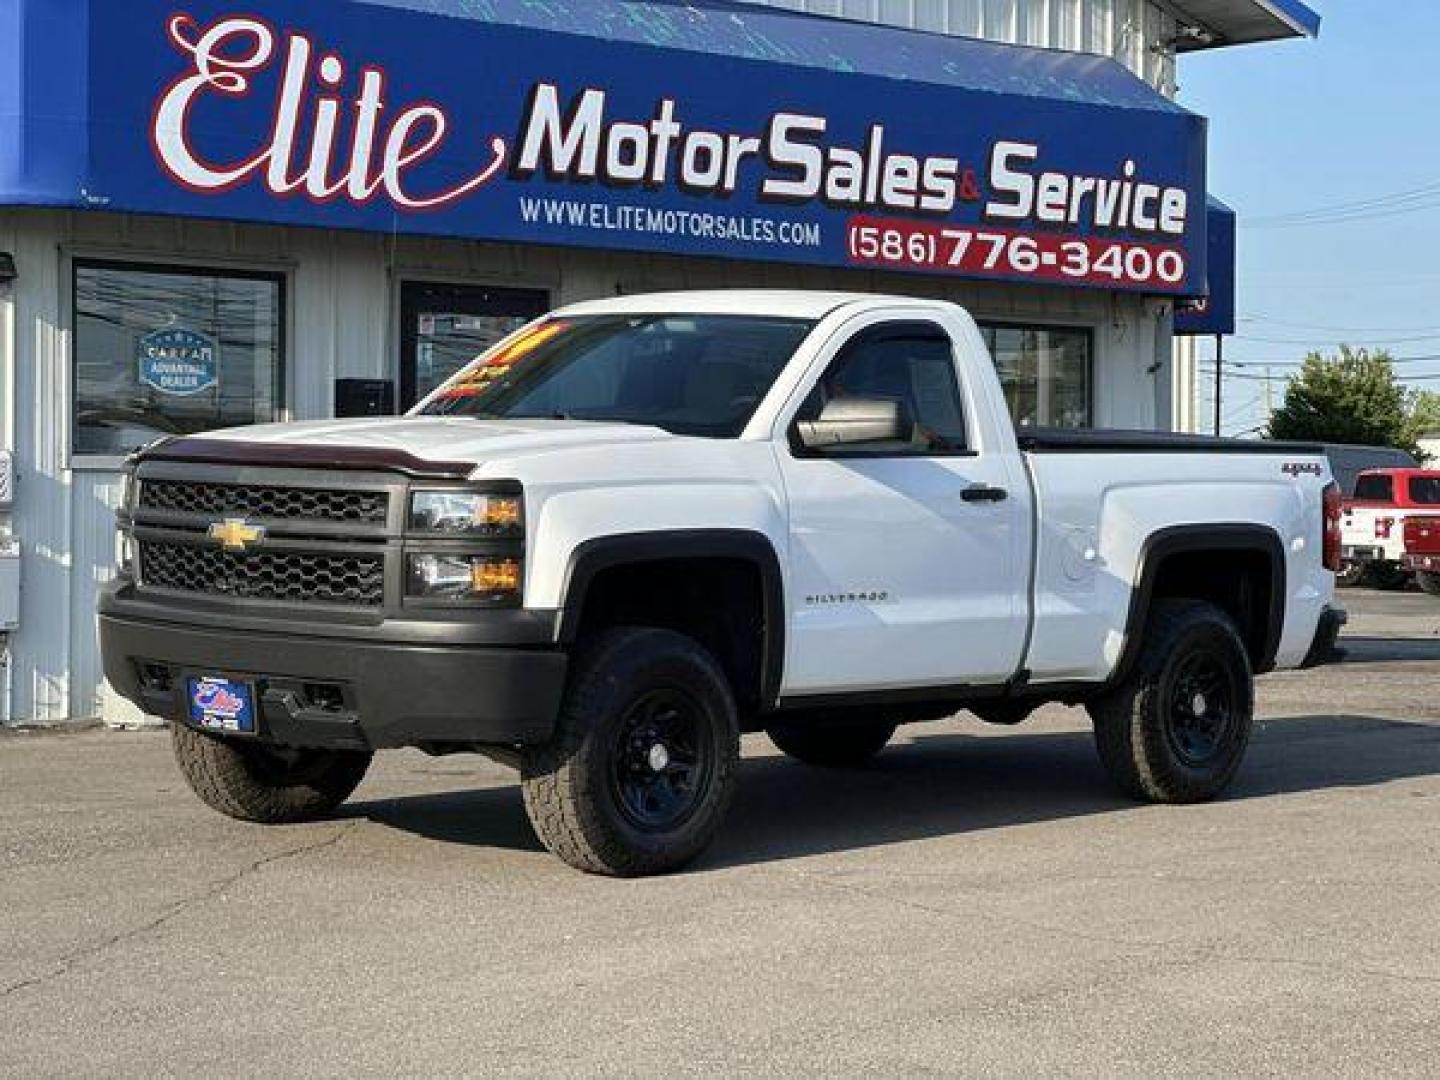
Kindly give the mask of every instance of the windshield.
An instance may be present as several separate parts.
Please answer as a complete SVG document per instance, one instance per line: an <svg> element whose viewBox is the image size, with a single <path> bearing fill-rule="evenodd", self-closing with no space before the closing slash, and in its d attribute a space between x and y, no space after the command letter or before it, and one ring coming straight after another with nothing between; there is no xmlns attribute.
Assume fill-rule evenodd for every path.
<svg viewBox="0 0 1440 1080"><path fill-rule="evenodd" d="M721 438L738 436L784 367L815 324L806 320L744 316L672 315L567 317L537 322L476 359L445 384L417 411L421 415L447 415L497 419L548 418L647 424L678 434Z"/></svg>

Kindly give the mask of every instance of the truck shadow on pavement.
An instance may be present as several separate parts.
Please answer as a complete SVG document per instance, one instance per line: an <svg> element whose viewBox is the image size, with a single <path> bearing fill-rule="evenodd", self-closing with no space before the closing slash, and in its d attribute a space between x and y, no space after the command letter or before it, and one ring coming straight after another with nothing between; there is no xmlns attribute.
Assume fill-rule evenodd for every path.
<svg viewBox="0 0 1440 1080"><path fill-rule="evenodd" d="M764 740L748 740L735 806L714 847L695 865L697 870L747 865L1022 825L1114 813L1187 813L1187 808L1148 808L1115 795L1100 767L1089 731L991 736L926 732L921 726L866 768L844 772L813 768L770 753L754 756ZM1226 800L1237 801L1349 787L1363 787L1440 774L1440 725L1364 716L1325 715L1259 721L1249 760ZM541 849L526 819L518 786L510 786L355 803L342 812L441 842L535 852Z"/></svg>
<svg viewBox="0 0 1440 1080"><path fill-rule="evenodd" d="M1425 661L1440 661L1440 639L1426 638L1376 638L1348 636L1341 638L1340 644L1344 653L1343 664L1362 664Z"/></svg>

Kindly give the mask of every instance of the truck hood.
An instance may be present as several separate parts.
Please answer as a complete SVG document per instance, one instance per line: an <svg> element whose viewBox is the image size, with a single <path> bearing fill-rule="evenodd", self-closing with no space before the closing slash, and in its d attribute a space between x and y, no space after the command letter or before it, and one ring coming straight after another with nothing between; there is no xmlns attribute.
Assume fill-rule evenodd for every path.
<svg viewBox="0 0 1440 1080"><path fill-rule="evenodd" d="M607 422L537 419L483 420L460 417L407 417L336 420L264 425L207 433L203 439L278 447L289 446L342 450L346 448L392 451L435 462L463 462L478 465L498 457L541 452L665 440L674 437L659 428Z"/></svg>

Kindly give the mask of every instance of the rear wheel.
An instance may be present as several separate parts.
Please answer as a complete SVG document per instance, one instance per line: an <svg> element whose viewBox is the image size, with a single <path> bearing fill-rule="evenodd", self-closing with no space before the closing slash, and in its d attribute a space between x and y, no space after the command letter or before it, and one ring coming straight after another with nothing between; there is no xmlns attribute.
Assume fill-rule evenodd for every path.
<svg viewBox="0 0 1440 1080"><path fill-rule="evenodd" d="M1190 803L1212 799L1229 784L1244 757L1253 724L1253 675L1247 651L1232 620L1214 605L1193 601L1161 601L1146 626L1144 646L1132 672L1114 692L1090 705L1101 760L1117 785L1132 797L1166 803Z"/></svg>
<svg viewBox="0 0 1440 1080"><path fill-rule="evenodd" d="M856 767L865 764L882 751L894 735L896 724L882 720L855 722L839 720L828 723L823 719L816 721L779 723L766 730L776 747L789 756L810 765L838 768Z"/></svg>
<svg viewBox="0 0 1440 1080"><path fill-rule="evenodd" d="M191 789L210 807L238 820L267 824L283 824L310 820L328 814L346 800L360 784L373 758L366 752L289 749L216 737L178 724L172 726L172 744L177 762Z"/></svg>
<svg viewBox="0 0 1440 1080"><path fill-rule="evenodd" d="M1376 588L1387 591L1397 591L1405 589L1409 585L1411 574L1402 567L1393 563L1377 563L1372 565L1369 577L1370 583Z"/></svg>
<svg viewBox="0 0 1440 1080"><path fill-rule="evenodd" d="M1440 596L1440 572L1428 571L1419 571L1416 575L1419 586L1425 593L1434 596Z"/></svg>
<svg viewBox="0 0 1440 1080"><path fill-rule="evenodd" d="M640 876L680 869L710 844L731 802L739 753L739 732L735 704L724 674L712 655L692 639L665 629L619 628L604 631L576 662L553 740L522 754L522 791L527 812L539 838L550 851L579 870L616 876Z"/></svg>

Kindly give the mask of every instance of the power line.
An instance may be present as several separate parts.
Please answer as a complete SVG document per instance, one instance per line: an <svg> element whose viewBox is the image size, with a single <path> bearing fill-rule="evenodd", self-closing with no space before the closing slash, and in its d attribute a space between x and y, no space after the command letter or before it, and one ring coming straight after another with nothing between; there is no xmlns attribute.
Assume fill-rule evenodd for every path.
<svg viewBox="0 0 1440 1080"><path fill-rule="evenodd" d="M1305 367L1305 360L1253 359L1248 358L1243 360L1225 360L1225 367ZM1428 364L1440 359L1440 353L1428 353L1423 356L1390 356L1390 364Z"/></svg>
<svg viewBox="0 0 1440 1080"><path fill-rule="evenodd" d="M1440 193L1440 180L1417 188L1408 189L1359 200L1324 205L1316 207L1258 218L1257 221L1266 223L1329 213L1359 210L1396 201L1401 201Z"/></svg>
<svg viewBox="0 0 1440 1080"><path fill-rule="evenodd" d="M1242 224L1251 229L1267 231L1272 230L1326 226L1334 226L1392 219L1430 210L1440 209L1440 198L1426 202L1380 211L1343 216L1323 217L1270 224L1247 223L1242 220Z"/></svg>
<svg viewBox="0 0 1440 1080"><path fill-rule="evenodd" d="M1334 339L1319 335L1308 338L1289 338L1242 334L1236 334L1236 340L1268 344L1303 345L1322 345L1334 343ZM1372 338L1367 340L1367 345L1380 345L1411 344L1419 342L1440 340L1440 333L1400 336L1385 338Z"/></svg>
<svg viewBox="0 0 1440 1080"><path fill-rule="evenodd" d="M1373 220L1405 215L1434 208L1440 208L1440 182L1425 186L1364 199L1242 221L1245 227L1263 229L1280 229Z"/></svg>
<svg viewBox="0 0 1440 1080"><path fill-rule="evenodd" d="M1416 334L1430 332L1440 333L1440 326L1435 325L1416 327L1353 327L1305 323L1282 319L1263 314L1244 314L1239 317L1240 322L1258 321L1283 327L1330 332L1369 333L1397 333Z"/></svg>

